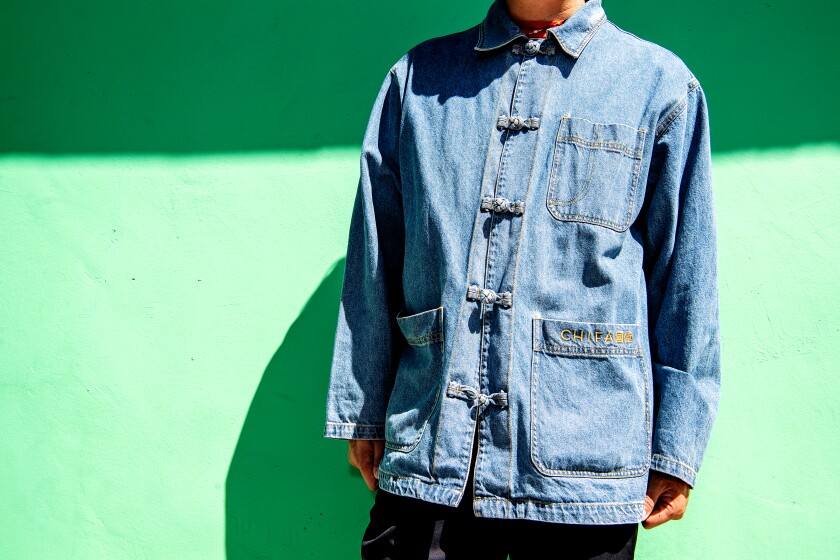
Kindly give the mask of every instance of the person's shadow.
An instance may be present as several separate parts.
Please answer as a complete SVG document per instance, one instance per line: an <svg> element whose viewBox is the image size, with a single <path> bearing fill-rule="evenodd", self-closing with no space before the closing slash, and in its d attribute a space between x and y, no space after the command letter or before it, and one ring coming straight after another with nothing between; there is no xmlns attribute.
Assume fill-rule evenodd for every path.
<svg viewBox="0 0 840 560"><path fill-rule="evenodd" d="M328 274L290 328L265 371L248 412L231 464L226 483L226 546L228 559L349 558L359 547L374 495L367 487L358 471L348 462L346 441L323 438L328 377L333 346L344 263L342 258Z"/></svg>

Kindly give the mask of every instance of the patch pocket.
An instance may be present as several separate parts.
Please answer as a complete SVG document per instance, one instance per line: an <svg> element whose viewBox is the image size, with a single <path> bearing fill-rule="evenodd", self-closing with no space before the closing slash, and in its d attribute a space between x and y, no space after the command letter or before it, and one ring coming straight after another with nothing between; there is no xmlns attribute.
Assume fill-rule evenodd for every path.
<svg viewBox="0 0 840 560"><path fill-rule="evenodd" d="M637 187L639 180L646 130L619 123L598 123L583 118L564 115L561 120L555 143L547 193L547 207L551 215L559 221L576 221L599 225L618 231L624 231L629 227L634 210Z"/></svg>
<svg viewBox="0 0 840 560"><path fill-rule="evenodd" d="M639 324L584 322L534 317L532 321L532 354L530 388L530 452L532 461L539 472L549 476L626 477L644 474L650 465L652 423L651 412L651 390L640 344Z"/></svg>
<svg viewBox="0 0 840 560"><path fill-rule="evenodd" d="M407 344L403 347L393 387L386 410L385 431L385 447L403 451L410 451L418 444L440 397L444 343L444 307L440 307L405 316L403 309L396 315L396 321Z"/></svg>

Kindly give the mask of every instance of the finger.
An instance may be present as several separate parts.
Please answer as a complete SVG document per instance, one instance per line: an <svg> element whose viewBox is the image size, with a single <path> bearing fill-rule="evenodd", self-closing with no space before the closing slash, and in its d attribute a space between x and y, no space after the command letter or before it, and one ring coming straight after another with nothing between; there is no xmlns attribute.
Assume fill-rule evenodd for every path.
<svg viewBox="0 0 840 560"><path fill-rule="evenodd" d="M667 515L665 511L661 506L657 505L657 506L642 522L643 527L646 529L651 529L660 525L667 521Z"/></svg>
<svg viewBox="0 0 840 560"><path fill-rule="evenodd" d="M373 475L373 443L369 440L359 441L357 454L357 458L359 462L359 469L369 489L373 491L376 487L376 481Z"/></svg>
<svg viewBox="0 0 840 560"><path fill-rule="evenodd" d="M643 526L648 529L661 525L670 520L676 518L675 516L679 514L672 501L668 501L667 498L659 501L653 511L643 522Z"/></svg>
<svg viewBox="0 0 840 560"><path fill-rule="evenodd" d="M367 486L371 491L375 490L377 486L377 481L373 476L372 471L369 467L369 469L362 469L361 472L364 480Z"/></svg>
<svg viewBox="0 0 840 560"><path fill-rule="evenodd" d="M356 443L354 440L350 440L348 447L348 459L351 465L358 468L358 465Z"/></svg>
<svg viewBox="0 0 840 560"><path fill-rule="evenodd" d="M646 516L649 516L653 511L657 503L660 499L663 493L663 489L659 484L655 484L648 487L647 490L644 501L644 511Z"/></svg>
<svg viewBox="0 0 840 560"><path fill-rule="evenodd" d="M644 511L645 517L649 516L653 510L658 499L658 494L649 490L645 496L644 503Z"/></svg>

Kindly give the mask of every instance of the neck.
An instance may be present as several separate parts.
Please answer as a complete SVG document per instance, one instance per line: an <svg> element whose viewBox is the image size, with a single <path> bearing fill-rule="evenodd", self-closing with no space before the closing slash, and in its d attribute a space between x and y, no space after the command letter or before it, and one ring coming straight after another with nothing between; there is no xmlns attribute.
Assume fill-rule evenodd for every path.
<svg viewBox="0 0 840 560"><path fill-rule="evenodd" d="M543 21L562 20L566 19L570 16L585 3L585 0L505 0L510 14L515 18L522 20L536 20Z"/></svg>

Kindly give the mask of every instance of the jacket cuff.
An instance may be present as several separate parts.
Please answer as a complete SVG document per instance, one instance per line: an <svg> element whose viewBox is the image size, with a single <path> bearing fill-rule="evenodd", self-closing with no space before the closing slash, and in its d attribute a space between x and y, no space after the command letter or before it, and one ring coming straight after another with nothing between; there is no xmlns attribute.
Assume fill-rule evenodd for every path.
<svg viewBox="0 0 840 560"><path fill-rule="evenodd" d="M651 469L668 474L672 475L684 481L692 488L694 487L697 475L696 471L687 465L676 460L657 454L653 454L651 461Z"/></svg>
<svg viewBox="0 0 840 560"><path fill-rule="evenodd" d="M385 439L384 428L384 424L374 424L372 425L348 423L326 422L323 436L327 438L340 439Z"/></svg>

